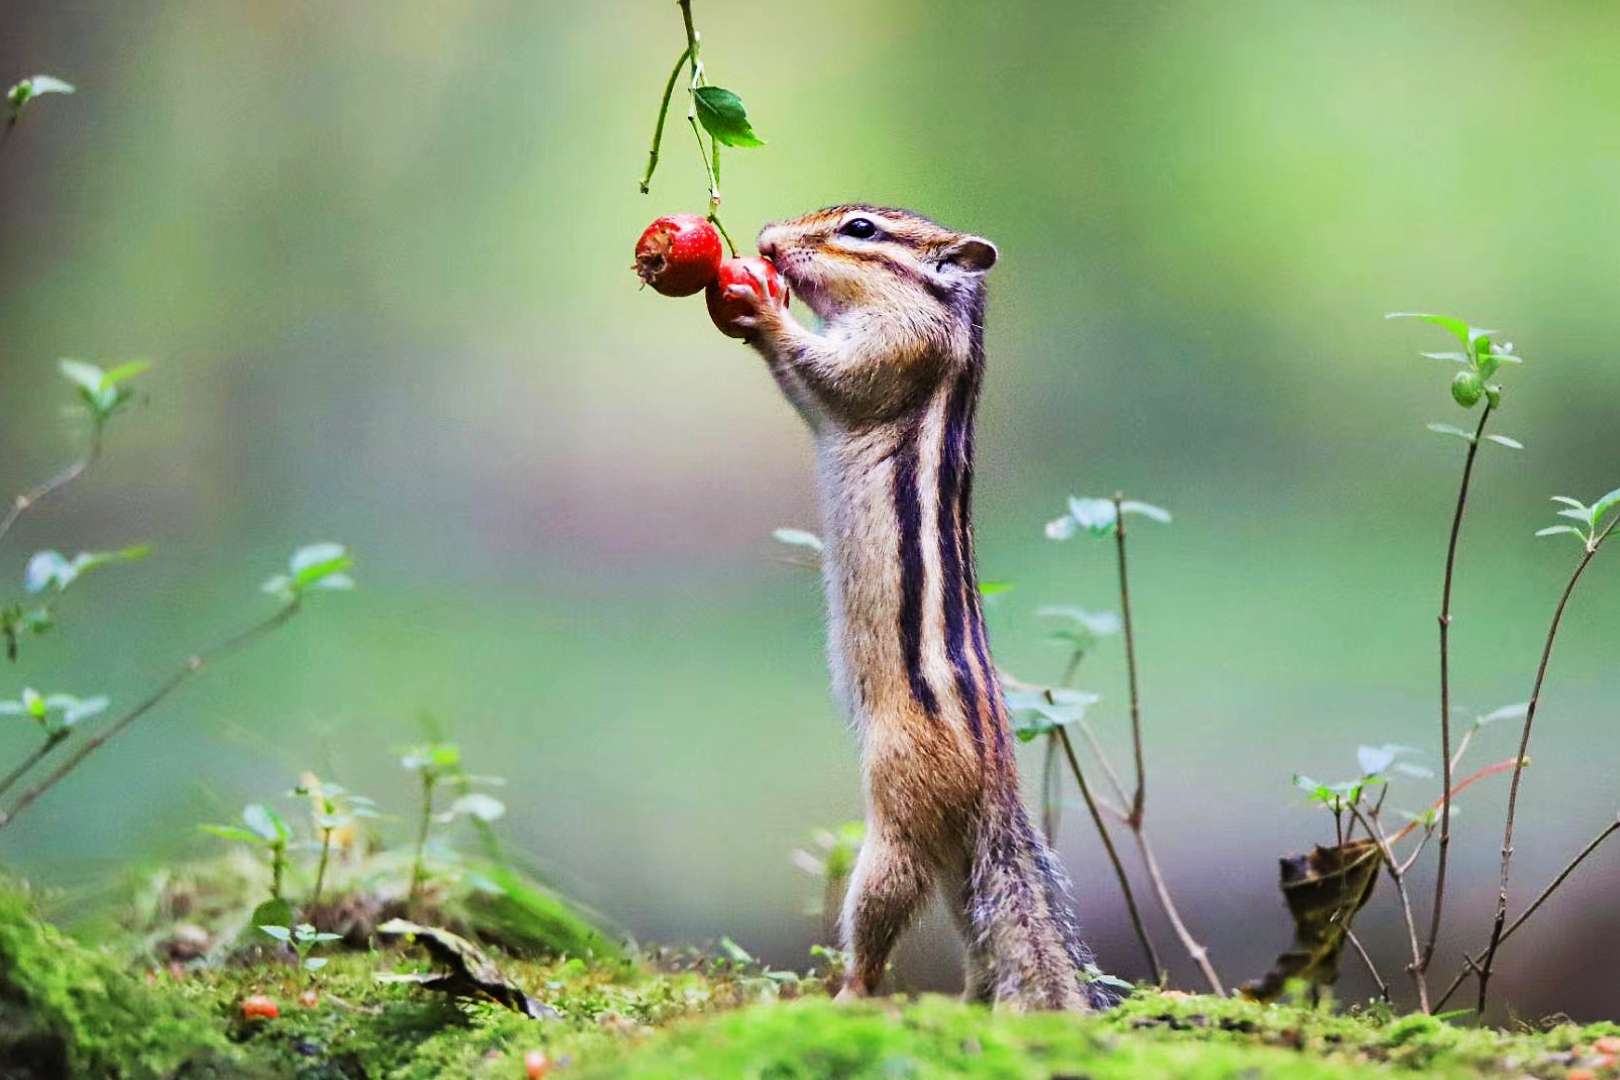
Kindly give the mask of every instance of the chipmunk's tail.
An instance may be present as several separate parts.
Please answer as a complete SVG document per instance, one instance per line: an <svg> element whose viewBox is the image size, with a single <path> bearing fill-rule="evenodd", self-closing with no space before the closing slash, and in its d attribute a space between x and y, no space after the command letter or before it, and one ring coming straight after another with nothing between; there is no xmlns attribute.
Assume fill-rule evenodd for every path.
<svg viewBox="0 0 1620 1080"><path fill-rule="evenodd" d="M977 955L994 1002L1018 1009L1084 1011L1109 1008L1119 999L1104 986L1088 979L1095 958L1082 940L1070 904L1068 879L1046 839L1034 828L1018 797L1016 778L991 786L985 793L986 804L980 814L966 889L967 921L973 940L969 946Z"/></svg>

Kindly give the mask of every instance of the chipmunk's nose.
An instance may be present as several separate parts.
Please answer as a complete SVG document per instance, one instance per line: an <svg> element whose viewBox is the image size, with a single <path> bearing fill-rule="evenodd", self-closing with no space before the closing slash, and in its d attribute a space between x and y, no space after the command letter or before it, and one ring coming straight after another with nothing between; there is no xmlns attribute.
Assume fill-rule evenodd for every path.
<svg viewBox="0 0 1620 1080"><path fill-rule="evenodd" d="M774 261L778 253L778 243L780 239L780 234L774 226L766 226L759 234L757 240L757 247L760 254Z"/></svg>

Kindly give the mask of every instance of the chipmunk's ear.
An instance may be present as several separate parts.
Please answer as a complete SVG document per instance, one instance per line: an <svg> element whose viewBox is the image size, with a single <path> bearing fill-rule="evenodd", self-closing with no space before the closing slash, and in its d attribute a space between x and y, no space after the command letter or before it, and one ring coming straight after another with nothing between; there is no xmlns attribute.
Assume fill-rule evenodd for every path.
<svg viewBox="0 0 1620 1080"><path fill-rule="evenodd" d="M963 236L950 245L942 254L940 261L942 266L950 265L972 273L984 273L994 266L998 257L997 247L987 239L976 236Z"/></svg>

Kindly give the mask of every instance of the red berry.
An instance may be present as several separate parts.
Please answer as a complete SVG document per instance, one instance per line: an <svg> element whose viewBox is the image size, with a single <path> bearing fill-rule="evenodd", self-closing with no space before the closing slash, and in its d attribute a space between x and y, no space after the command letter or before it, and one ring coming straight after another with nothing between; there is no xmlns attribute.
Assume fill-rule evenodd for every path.
<svg viewBox="0 0 1620 1080"><path fill-rule="evenodd" d="M701 291L715 278L723 257L720 235L713 225L703 217L692 214L675 214L657 218L642 234L635 248L636 270L642 281L666 296L687 296Z"/></svg>
<svg viewBox="0 0 1620 1080"><path fill-rule="evenodd" d="M279 1009L275 1002L266 995L252 995L243 999L240 1005L241 1014L244 1020L276 1019L279 1015Z"/></svg>
<svg viewBox="0 0 1620 1080"><path fill-rule="evenodd" d="M550 1063L544 1053L538 1050L531 1050L526 1054L524 1059L526 1076L531 1080L539 1080L546 1075L550 1067Z"/></svg>
<svg viewBox="0 0 1620 1080"><path fill-rule="evenodd" d="M780 274L769 259L762 257L730 258L722 263L717 276L708 286L706 294L707 308L714 323L723 333L736 338L748 338L753 331L736 325L735 319L753 314L753 307L745 300L725 295L727 288L736 285L747 286L759 299L781 304L788 303L788 291Z"/></svg>

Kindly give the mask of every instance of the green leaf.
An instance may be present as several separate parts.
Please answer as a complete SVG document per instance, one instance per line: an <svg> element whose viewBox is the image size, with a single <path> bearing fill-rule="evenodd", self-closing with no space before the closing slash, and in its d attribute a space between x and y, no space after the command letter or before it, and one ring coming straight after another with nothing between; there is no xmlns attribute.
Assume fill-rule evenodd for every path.
<svg viewBox="0 0 1620 1080"><path fill-rule="evenodd" d="M1112 500L1096 498L1080 498L1070 497L1069 502L1070 515L1079 527L1086 529L1096 536L1106 536L1113 530L1117 517L1116 508Z"/></svg>
<svg viewBox="0 0 1620 1080"><path fill-rule="evenodd" d="M1474 437L1472 433L1452 425L1438 422L1426 423L1426 428L1432 432L1459 437L1470 443L1474 442Z"/></svg>
<svg viewBox="0 0 1620 1080"><path fill-rule="evenodd" d="M259 837L262 842L273 843L285 841L291 833L285 822L275 810L263 804L253 803L244 807L241 817L249 829Z"/></svg>
<svg viewBox="0 0 1620 1080"><path fill-rule="evenodd" d="M813 533L803 530L791 528L778 528L773 531L772 535L778 542L791 546L806 548L819 554L824 551L824 544L820 537Z"/></svg>
<svg viewBox="0 0 1620 1080"><path fill-rule="evenodd" d="M1566 496L1556 495L1551 497L1551 501L1557 502L1579 510L1584 514L1588 513L1589 509L1585 504L1576 499Z"/></svg>
<svg viewBox="0 0 1620 1080"><path fill-rule="evenodd" d="M1121 512L1142 515L1160 523L1167 524L1171 523L1172 519L1170 512L1154 505L1132 500L1123 500L1119 508Z"/></svg>
<svg viewBox="0 0 1620 1080"><path fill-rule="evenodd" d="M1008 592L1014 588L1013 583L1004 581L981 581L979 585L979 591L982 597L987 599L999 596Z"/></svg>
<svg viewBox="0 0 1620 1080"><path fill-rule="evenodd" d="M102 381L102 387L116 386L151 369L151 363L145 360L135 360L114 367L103 374Z"/></svg>
<svg viewBox="0 0 1620 1080"><path fill-rule="evenodd" d="M1616 488L1598 499L1592 506L1590 512L1590 521L1594 529L1598 526L1611 509L1620 504L1620 488Z"/></svg>
<svg viewBox="0 0 1620 1080"><path fill-rule="evenodd" d="M292 588L296 591L313 586L344 588L352 587L353 583L344 572L352 567L353 559L346 547L338 543L325 542L305 546L295 551L289 563ZM331 583L336 577L338 584Z"/></svg>
<svg viewBox="0 0 1620 1080"><path fill-rule="evenodd" d="M1582 530L1573 526L1565 525L1554 525L1536 531L1535 537L1544 537L1565 534L1574 535L1584 543L1588 535Z"/></svg>
<svg viewBox="0 0 1620 1080"><path fill-rule="evenodd" d="M765 144L752 129L743 102L734 92L717 86L699 86L692 91L699 120L707 131L722 144L734 147L757 147Z"/></svg>
<svg viewBox="0 0 1620 1080"><path fill-rule="evenodd" d="M1528 715L1529 704L1525 702L1504 706L1478 718L1477 722L1482 725L1508 719L1523 719Z"/></svg>
<svg viewBox="0 0 1620 1080"><path fill-rule="evenodd" d="M77 575L71 563L56 550L39 551L30 558L26 566L24 583L28 594L37 594L49 588L64 589Z"/></svg>
<svg viewBox="0 0 1620 1080"><path fill-rule="evenodd" d="M61 374L90 394L97 394L102 390L105 374L100 367L86 362L72 359L61 359L57 365Z"/></svg>
<svg viewBox="0 0 1620 1080"><path fill-rule="evenodd" d="M262 843L262 839L254 832L238 826L204 824L197 826L200 830L208 834L225 840L257 846Z"/></svg>
<svg viewBox="0 0 1620 1080"><path fill-rule="evenodd" d="M1396 751L1388 747L1380 747L1360 746L1357 751L1357 760L1364 776L1375 776L1383 774L1395 760Z"/></svg>
<svg viewBox="0 0 1620 1080"><path fill-rule="evenodd" d="M450 816L471 816L485 822L495 821L506 813L506 805L494 797L481 793L470 793L456 799L449 809Z"/></svg>
<svg viewBox="0 0 1620 1080"><path fill-rule="evenodd" d="M1465 365L1471 363L1470 357L1466 353L1454 352L1423 352L1419 354L1425 358L1452 362Z"/></svg>
<svg viewBox="0 0 1620 1080"><path fill-rule="evenodd" d="M752 964L756 959L729 936L723 936L719 943L722 949L733 963L740 965Z"/></svg>
<svg viewBox="0 0 1620 1080"><path fill-rule="evenodd" d="M1472 349L1476 334L1490 332L1488 331L1478 331L1462 320L1436 314L1407 312L1386 313L1385 319L1393 319L1414 318L1440 327L1451 333L1466 348Z"/></svg>
<svg viewBox="0 0 1620 1080"><path fill-rule="evenodd" d="M306 970L313 971L317 971L326 966L328 962L328 958L314 957L310 957L303 960L303 966Z"/></svg>
<svg viewBox="0 0 1620 1080"><path fill-rule="evenodd" d="M1498 444L1512 449L1523 450L1524 446L1521 442L1509 436L1498 434L1491 434L1486 437L1492 441Z"/></svg>
<svg viewBox="0 0 1620 1080"><path fill-rule="evenodd" d="M292 933L287 926L264 923L257 923L257 927L261 932L278 941L285 943L290 942Z"/></svg>
<svg viewBox="0 0 1620 1080"><path fill-rule="evenodd" d="M250 918L250 924L256 926L275 926L285 929L296 920L291 904L283 898L276 897L265 901L256 907Z"/></svg>
<svg viewBox="0 0 1620 1080"><path fill-rule="evenodd" d="M30 86L31 96L37 96L48 93L72 94L76 91L74 86L54 76L40 74L34 76L27 80Z"/></svg>
<svg viewBox="0 0 1620 1080"><path fill-rule="evenodd" d="M1064 515L1047 523L1044 528L1045 535L1048 539L1060 541L1070 539L1074 534L1077 528L1077 524L1072 516Z"/></svg>

